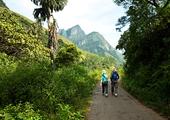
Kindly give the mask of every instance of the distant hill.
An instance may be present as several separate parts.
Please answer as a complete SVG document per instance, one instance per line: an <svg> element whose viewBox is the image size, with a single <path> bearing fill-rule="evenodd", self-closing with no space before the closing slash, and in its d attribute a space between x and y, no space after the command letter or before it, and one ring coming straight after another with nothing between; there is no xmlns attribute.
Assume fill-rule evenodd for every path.
<svg viewBox="0 0 170 120"><path fill-rule="evenodd" d="M96 32L92 32L86 35L84 31L83 31L79 25L75 25L77 26L73 26L73 27L68 29L68 30L61 29L59 32L59 34L64 36L69 39L74 43L80 48L96 54L101 55L107 56L111 56L116 60L118 64L121 64L123 61L123 56L110 45L100 33Z"/></svg>

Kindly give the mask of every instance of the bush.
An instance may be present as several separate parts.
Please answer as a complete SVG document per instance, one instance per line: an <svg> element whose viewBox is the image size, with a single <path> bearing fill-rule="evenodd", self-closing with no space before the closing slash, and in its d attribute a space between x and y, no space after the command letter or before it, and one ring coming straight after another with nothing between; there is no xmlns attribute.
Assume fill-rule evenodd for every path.
<svg viewBox="0 0 170 120"><path fill-rule="evenodd" d="M68 105L63 104L59 104L59 111L58 116L59 120L84 120L84 117L82 116L80 112L73 112L70 106Z"/></svg>
<svg viewBox="0 0 170 120"><path fill-rule="evenodd" d="M3 73L2 78L0 81L1 82L0 87L0 95L1 101L3 104L3 106L8 104L15 103L30 101L30 102L35 103L38 105L42 104L41 98L42 100L44 96L45 97L43 93L43 89L48 82L48 81L50 78L50 71L48 68L48 63L46 66L45 63L43 63L38 64L36 63L32 63L32 64L24 62L19 62L13 71L9 73L9 71L6 75L4 74ZM12 68L10 67L11 68L6 67L5 69L4 67L4 71L7 71Z"/></svg>
<svg viewBox="0 0 170 120"><path fill-rule="evenodd" d="M57 54L55 61L56 65L58 66L69 65L75 63L79 61L79 57L80 53L77 49L73 44L69 44L65 46L64 46L61 48L60 49Z"/></svg>
<svg viewBox="0 0 170 120"><path fill-rule="evenodd" d="M144 103L149 106L162 113L168 116L170 113L170 93L169 95L170 87L170 65L167 64L163 65L165 64L158 66L157 70L154 69L152 70L145 66L141 67L138 72L137 71L134 78L134 76L130 78L130 77L125 76L123 79L123 86L132 94L136 97L140 99Z"/></svg>
<svg viewBox="0 0 170 120"><path fill-rule="evenodd" d="M86 101L92 92L94 87L95 87L96 81L95 73L90 72L86 67L78 65L71 65L68 67L62 67L54 71L51 70L48 63L41 62L43 63L31 62L33 63L23 61L17 62L11 60L4 54L3 54L6 58L4 56L4 64L6 63L1 71L9 71L2 74L0 82L0 89L1 107L4 107L9 104L15 104L29 102L33 104L35 108L43 112L46 118L50 118L50 114L55 114L60 111L58 111L58 103L68 104L76 111L82 110L84 107L87 101ZM2 67L3 63L1 66Z"/></svg>
<svg viewBox="0 0 170 120"><path fill-rule="evenodd" d="M11 104L5 107L4 109L0 110L0 119L3 120L43 120L43 118L39 113L39 111L35 111L32 104L28 103L24 103L26 104L21 104L13 105Z"/></svg>
<svg viewBox="0 0 170 120"><path fill-rule="evenodd" d="M74 108L78 108L79 109L84 105L83 103L86 98L91 94L96 82L96 81L91 74L90 76L88 72L83 66L75 65L74 65L67 67L63 67L55 71L53 78L49 81L51 82L46 90L46 94L50 95L48 96L53 96L51 99L54 103L56 105L60 102L74 106Z"/></svg>

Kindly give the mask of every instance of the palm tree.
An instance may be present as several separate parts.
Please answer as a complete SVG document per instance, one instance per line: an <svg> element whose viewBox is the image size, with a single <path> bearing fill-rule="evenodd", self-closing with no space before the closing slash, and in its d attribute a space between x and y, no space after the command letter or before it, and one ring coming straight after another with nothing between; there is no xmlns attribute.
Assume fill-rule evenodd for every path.
<svg viewBox="0 0 170 120"><path fill-rule="evenodd" d="M50 52L51 59L53 63L54 59L55 52L57 49L57 37L56 30L57 25L56 21L53 16L52 14L54 10L55 12L58 11L63 10L63 9L67 3L67 0L30 0L36 5L41 7L39 8L34 9L34 13L33 11L34 17L36 19L42 19L40 20L45 21L47 18L48 28L49 35L48 40L48 47L51 51Z"/></svg>

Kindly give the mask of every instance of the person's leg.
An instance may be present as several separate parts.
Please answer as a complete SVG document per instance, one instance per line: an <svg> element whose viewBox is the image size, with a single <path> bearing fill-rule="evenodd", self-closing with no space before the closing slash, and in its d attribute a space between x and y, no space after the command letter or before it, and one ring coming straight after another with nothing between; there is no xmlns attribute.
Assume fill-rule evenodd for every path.
<svg viewBox="0 0 170 120"><path fill-rule="evenodd" d="M104 84L104 94L106 94L106 84Z"/></svg>
<svg viewBox="0 0 170 120"><path fill-rule="evenodd" d="M114 84L111 80L111 92L113 96L114 93Z"/></svg>
<svg viewBox="0 0 170 120"><path fill-rule="evenodd" d="M106 93L108 96L108 82L106 85Z"/></svg>
<svg viewBox="0 0 170 120"><path fill-rule="evenodd" d="M118 82L116 80L115 85L115 94L118 94Z"/></svg>
<svg viewBox="0 0 170 120"><path fill-rule="evenodd" d="M104 84L102 82L102 93L104 96Z"/></svg>
<svg viewBox="0 0 170 120"><path fill-rule="evenodd" d="M115 80L113 83L113 94L115 94Z"/></svg>

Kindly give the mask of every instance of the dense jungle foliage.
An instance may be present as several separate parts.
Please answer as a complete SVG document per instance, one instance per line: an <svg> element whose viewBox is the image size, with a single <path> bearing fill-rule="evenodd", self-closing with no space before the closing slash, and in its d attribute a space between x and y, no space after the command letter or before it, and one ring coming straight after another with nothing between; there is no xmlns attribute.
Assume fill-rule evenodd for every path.
<svg viewBox="0 0 170 120"><path fill-rule="evenodd" d="M76 46L69 42L63 37L59 35L59 43L60 47L56 58L55 63L57 67L55 71L51 67L49 53L49 49L45 47L47 43L47 33L45 29L41 28L38 24L31 22L25 18L5 8L0 7L0 119L5 120L57 120L81 120L86 118L84 117L88 103L89 98L95 86L101 72L102 68L108 69L116 62L110 58L103 58L96 55L85 52L77 48Z"/></svg>
<svg viewBox="0 0 170 120"><path fill-rule="evenodd" d="M115 3L124 7L127 11L125 16L121 17L118 21L119 28L116 30L121 30L124 26L128 24L129 28L121 37L118 44L117 48L126 51L124 52L126 63L124 66L125 72L125 77L123 80L124 87L128 90L134 95L141 100L146 104L170 117L170 48L169 50L170 42L170 0L132 0L134 1L128 0L114 0Z"/></svg>

